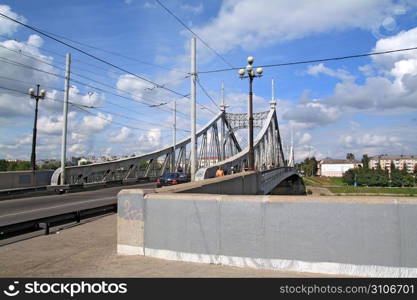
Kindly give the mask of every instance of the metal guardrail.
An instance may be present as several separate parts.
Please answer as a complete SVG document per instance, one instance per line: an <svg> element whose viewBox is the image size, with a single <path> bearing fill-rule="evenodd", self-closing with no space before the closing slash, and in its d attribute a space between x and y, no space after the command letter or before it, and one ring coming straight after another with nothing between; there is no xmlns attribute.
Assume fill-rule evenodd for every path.
<svg viewBox="0 0 417 300"><path fill-rule="evenodd" d="M25 197L45 195L52 195L57 193L72 192L79 192L88 190L92 190L101 188L119 186L124 185L128 185L151 182L156 181L156 177L143 177L141 178L118 180L99 183L86 183L67 185L58 185L54 186L50 185L46 186L29 187L23 188L6 189L0 190L0 201L4 200L8 200Z"/></svg>
<svg viewBox="0 0 417 300"><path fill-rule="evenodd" d="M23 222L2 226L0 228L0 240L7 239L19 235L37 231L43 230L45 235L49 234L51 227L57 226L74 222L79 223L84 219L117 211L117 203L98 207L80 210L76 210L57 215L30 220Z"/></svg>
<svg viewBox="0 0 417 300"><path fill-rule="evenodd" d="M40 191L48 189L46 185L44 186L27 187L21 188L4 189L0 189L0 195L8 195L22 193L36 191Z"/></svg>
<svg viewBox="0 0 417 300"><path fill-rule="evenodd" d="M40 195L49 194L48 189L47 191L47 186L38 186L34 187L18 188L8 189L4 189L0 190L0 201L5 200L9 200L11 199L25 197L29 195Z"/></svg>

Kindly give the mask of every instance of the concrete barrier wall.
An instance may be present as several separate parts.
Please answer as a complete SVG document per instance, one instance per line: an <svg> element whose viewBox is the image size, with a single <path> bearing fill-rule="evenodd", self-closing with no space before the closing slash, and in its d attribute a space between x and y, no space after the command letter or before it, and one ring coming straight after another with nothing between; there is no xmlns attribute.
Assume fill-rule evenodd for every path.
<svg viewBox="0 0 417 300"><path fill-rule="evenodd" d="M340 198L285 196L237 196L194 194L147 194L140 190L124 190L118 196L119 206L130 207L135 209L125 210L119 209L118 246L118 254L140 254L155 257L185 261L212 263L255 268L363 276L417 277L417 198L409 198L405 200L377 198L367 202L358 197Z"/></svg>
<svg viewBox="0 0 417 300"><path fill-rule="evenodd" d="M249 172L245 172L207 179L203 181L199 181L164 187L156 190L157 193L200 193L215 194L238 195L242 195L257 194L261 192L259 181L260 179L259 173L251 171Z"/></svg>
<svg viewBox="0 0 417 300"><path fill-rule="evenodd" d="M0 172L0 189L9 189L29 187L38 186L44 186L50 184L51 177L54 171L52 170L42 170L34 172L30 171L18 171L4 172Z"/></svg>
<svg viewBox="0 0 417 300"><path fill-rule="evenodd" d="M252 195L275 194L302 195L306 195L305 187L300 177L290 168L277 168L264 172L256 172L252 171L244 172L213 178L177 185L164 187L155 191L159 193L169 192L219 194L228 195Z"/></svg>

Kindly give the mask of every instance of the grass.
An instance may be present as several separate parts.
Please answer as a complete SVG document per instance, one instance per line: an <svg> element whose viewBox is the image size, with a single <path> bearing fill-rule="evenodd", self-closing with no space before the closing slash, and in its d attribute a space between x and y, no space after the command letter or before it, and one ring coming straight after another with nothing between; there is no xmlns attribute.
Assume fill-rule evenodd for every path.
<svg viewBox="0 0 417 300"><path fill-rule="evenodd" d="M320 177L316 176L318 177L303 177L304 184L307 186L321 187L340 186L347 186L347 184L343 182L343 178L333 177Z"/></svg>
<svg viewBox="0 0 417 300"><path fill-rule="evenodd" d="M344 182L342 178L336 177L321 177L317 176L315 177L303 177L303 179L305 186L326 188L328 190L332 193L339 196L342 195L348 195L350 194L359 196L360 195L376 195L374 196L383 195L413 196L417 196L417 187L367 187L361 186L359 187L349 186Z"/></svg>
<svg viewBox="0 0 417 300"><path fill-rule="evenodd" d="M341 194L389 194L398 195L417 196L417 188L407 187L361 187L346 186L342 187L327 187L332 193Z"/></svg>

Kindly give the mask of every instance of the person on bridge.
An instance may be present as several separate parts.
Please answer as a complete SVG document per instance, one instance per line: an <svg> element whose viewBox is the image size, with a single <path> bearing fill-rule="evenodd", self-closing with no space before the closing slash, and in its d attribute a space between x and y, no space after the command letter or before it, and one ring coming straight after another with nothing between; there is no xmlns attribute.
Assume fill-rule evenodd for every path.
<svg viewBox="0 0 417 300"><path fill-rule="evenodd" d="M217 171L216 172L215 177L217 177L224 176L224 172L221 167L218 167Z"/></svg>

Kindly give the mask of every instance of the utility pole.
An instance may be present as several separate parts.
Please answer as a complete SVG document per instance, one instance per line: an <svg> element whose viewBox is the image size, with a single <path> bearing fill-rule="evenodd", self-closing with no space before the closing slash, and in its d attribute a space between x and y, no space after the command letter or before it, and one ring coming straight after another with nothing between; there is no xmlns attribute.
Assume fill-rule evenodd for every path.
<svg viewBox="0 0 417 300"><path fill-rule="evenodd" d="M290 129L291 131L291 144L289 154L290 158L289 156L289 161L288 166L290 167L294 167L295 162L294 161L294 150L293 139L293 135L292 128Z"/></svg>
<svg viewBox="0 0 417 300"><path fill-rule="evenodd" d="M175 172L176 152L176 99L174 99L173 104L173 148L172 165L172 172Z"/></svg>
<svg viewBox="0 0 417 300"><path fill-rule="evenodd" d="M66 59L66 69L65 82L64 93L63 116L63 123L61 151L61 173L60 184L63 185L65 184L65 172L66 154L67 132L67 123L68 109L69 93L70 85L69 87L70 79L70 74L71 54L67 52Z"/></svg>
<svg viewBox="0 0 417 300"><path fill-rule="evenodd" d="M32 170L35 171L36 169L36 147L37 129L37 125L38 107L38 103L39 99L44 99L46 95L46 91L42 89L43 90L40 90L40 86L38 83L37 86L36 94L35 95L35 90L32 88L29 89L29 93L30 97L36 99L35 110L34 124L33 131L32 147L31 156L31 162Z"/></svg>
<svg viewBox="0 0 417 300"><path fill-rule="evenodd" d="M223 120L222 119L221 126L221 133L220 137L221 147L221 155L220 160L224 160L226 158L225 151L225 120ZM225 112L228 105L225 104L224 91L224 83L222 80L221 85L221 103L220 108L223 113L223 115L224 119L226 118Z"/></svg>
<svg viewBox="0 0 417 300"><path fill-rule="evenodd" d="M196 131L196 75L197 77L196 68L196 38L192 36L191 43L191 151L190 155L191 165L191 181L195 181L195 176L197 164L196 154L197 150Z"/></svg>

